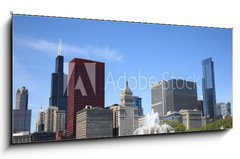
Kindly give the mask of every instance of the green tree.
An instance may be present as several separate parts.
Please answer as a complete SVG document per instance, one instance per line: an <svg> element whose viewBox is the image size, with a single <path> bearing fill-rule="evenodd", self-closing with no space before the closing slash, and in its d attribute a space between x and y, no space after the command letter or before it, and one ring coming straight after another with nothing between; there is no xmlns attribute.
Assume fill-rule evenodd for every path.
<svg viewBox="0 0 240 159"><path fill-rule="evenodd" d="M172 127L175 131L176 132L184 132L186 130L185 126L177 121L164 121L164 122Z"/></svg>
<svg viewBox="0 0 240 159"><path fill-rule="evenodd" d="M227 129L232 128L232 116L229 116L224 119L219 119L212 122L204 126L205 127L191 129L188 131L207 131L216 130Z"/></svg>

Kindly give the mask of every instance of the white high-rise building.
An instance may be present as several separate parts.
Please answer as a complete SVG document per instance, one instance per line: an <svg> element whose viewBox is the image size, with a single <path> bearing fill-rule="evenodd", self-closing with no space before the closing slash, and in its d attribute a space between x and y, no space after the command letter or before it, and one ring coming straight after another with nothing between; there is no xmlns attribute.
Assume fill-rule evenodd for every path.
<svg viewBox="0 0 240 159"><path fill-rule="evenodd" d="M151 93L152 109L155 111L153 112L158 112L160 116L162 116L167 113L168 109L167 111L166 104L166 84L167 82L163 80L155 84L151 87ZM169 110L173 110L173 108L169 108Z"/></svg>
<svg viewBox="0 0 240 159"><path fill-rule="evenodd" d="M44 128L46 132L53 132L64 131L65 129L65 117L66 119L65 114L66 114L64 110L58 110L58 107L53 106L49 106L46 111L45 116L45 128Z"/></svg>
<svg viewBox="0 0 240 159"><path fill-rule="evenodd" d="M118 135L121 136L129 136L134 134L134 132L138 127L138 108L134 106L133 95L133 94L131 90L128 85L128 82L126 82L126 84L125 89L121 92L120 99L120 105L116 106L112 108L115 115L113 116L117 119L114 119L115 122L113 122L115 128L116 127L118 130Z"/></svg>
<svg viewBox="0 0 240 159"><path fill-rule="evenodd" d="M53 106L49 106L46 111L45 118L45 128L44 128L46 132L56 132L56 125L57 121L56 123L57 117L56 112L58 111L58 107Z"/></svg>

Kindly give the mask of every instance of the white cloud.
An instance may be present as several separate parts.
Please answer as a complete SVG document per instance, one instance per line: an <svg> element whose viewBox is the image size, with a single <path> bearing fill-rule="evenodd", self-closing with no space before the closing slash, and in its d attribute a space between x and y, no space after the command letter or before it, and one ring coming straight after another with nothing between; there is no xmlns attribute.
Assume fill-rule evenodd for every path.
<svg viewBox="0 0 240 159"><path fill-rule="evenodd" d="M123 60L123 56L119 54L117 50L111 49L108 47L103 48L93 47L92 49L95 55L96 56L100 58L102 58L106 60L107 62L111 61L115 61L122 62Z"/></svg>
<svg viewBox="0 0 240 159"><path fill-rule="evenodd" d="M71 57L75 57L92 59L96 59L103 60L106 62L123 62L123 55L119 54L118 50L114 49L111 49L109 46L101 47L93 45L89 45L80 47L78 46L72 45L63 41L62 46L63 55ZM57 54L58 42L55 42L42 39L37 39L25 37L17 35L15 35L15 40L16 44L25 47L36 50L49 56L54 56Z"/></svg>
<svg viewBox="0 0 240 159"><path fill-rule="evenodd" d="M17 45L21 45L20 46L29 48L37 50L43 53L49 54L50 53L55 54L56 56L57 47L57 43L52 42L41 39L35 39L21 36L17 35L16 34L14 39Z"/></svg>

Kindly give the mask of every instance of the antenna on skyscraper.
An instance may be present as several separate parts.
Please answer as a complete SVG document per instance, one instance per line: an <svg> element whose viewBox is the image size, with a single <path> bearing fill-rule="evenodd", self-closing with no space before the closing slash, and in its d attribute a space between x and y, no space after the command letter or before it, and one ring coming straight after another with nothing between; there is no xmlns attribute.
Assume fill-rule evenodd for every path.
<svg viewBox="0 0 240 159"><path fill-rule="evenodd" d="M59 39L58 50L58 55L62 55L62 41L63 40Z"/></svg>

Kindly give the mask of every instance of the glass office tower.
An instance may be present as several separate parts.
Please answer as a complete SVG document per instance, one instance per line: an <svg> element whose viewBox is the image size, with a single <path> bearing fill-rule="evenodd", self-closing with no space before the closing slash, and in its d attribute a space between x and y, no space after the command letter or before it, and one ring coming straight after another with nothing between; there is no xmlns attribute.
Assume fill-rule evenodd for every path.
<svg viewBox="0 0 240 159"><path fill-rule="evenodd" d="M208 117L208 118L212 119L216 118L216 100L215 85L214 68L214 64L212 60L212 58L208 58L202 61L203 77L202 81L203 97L203 102L204 116Z"/></svg>

